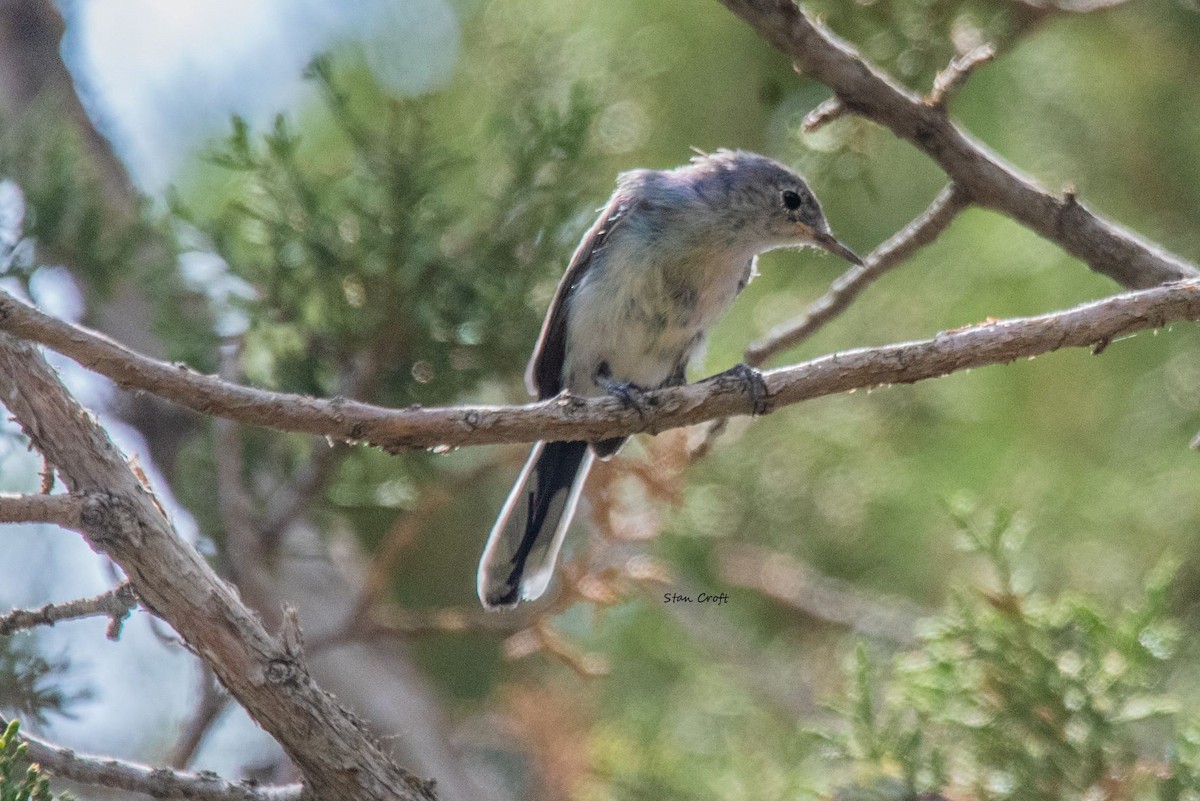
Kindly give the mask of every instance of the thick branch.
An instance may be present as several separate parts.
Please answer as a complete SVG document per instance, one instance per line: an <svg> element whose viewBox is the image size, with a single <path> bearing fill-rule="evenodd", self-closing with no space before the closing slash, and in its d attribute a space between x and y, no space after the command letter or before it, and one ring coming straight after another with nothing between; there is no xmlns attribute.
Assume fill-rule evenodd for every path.
<svg viewBox="0 0 1200 801"><path fill-rule="evenodd" d="M776 328L763 340L752 344L744 355L748 365L759 366L778 353L798 344L846 309L863 290L890 269L898 265L917 250L935 240L969 203L965 195L952 184L944 188L922 215L912 221L868 256L863 265L853 267L841 276L824 296L812 304L803 316Z"/></svg>
<svg viewBox="0 0 1200 801"><path fill-rule="evenodd" d="M35 494L17 495L4 493L0 495L0 523L26 523L53 524L67 529L78 530L80 526L80 516L86 497L79 495L51 495Z"/></svg>
<svg viewBox="0 0 1200 801"><path fill-rule="evenodd" d="M0 617L0 635L8 635L15 631L42 625L51 626L60 621L99 616L104 616L110 619L108 638L116 640L119 636L121 623L137 605L137 599L131 585L126 582L106 592L92 598L79 599L58 604L47 604L35 610L14 609L9 613Z"/></svg>
<svg viewBox="0 0 1200 801"><path fill-rule="evenodd" d="M41 356L30 345L0 335L0 396L33 444L56 466L71 492L89 494L79 519L90 545L116 562L124 571L142 603L169 623L207 664L261 727L275 737L300 771L313 797L322 799L431 801L434 788L392 764L359 721L316 685L290 638L271 636L230 586L218 577L201 555L174 532L155 502L94 418L76 403Z"/></svg>
<svg viewBox="0 0 1200 801"><path fill-rule="evenodd" d="M1126 230L1093 214L1071 197L1054 197L1006 164L997 156L952 123L942 108L927 103L867 63L850 46L804 15L791 0L720 0L724 5L752 26L766 41L793 59L800 72L828 86L848 109L882 124L929 155L973 201L998 210L1058 244L1092 268L1129 288L1140 288L1200 276L1196 266L1163 251Z"/></svg>
<svg viewBox="0 0 1200 801"><path fill-rule="evenodd" d="M199 801L299 801L306 796L300 784L281 786L258 786L249 782L230 782L210 772L192 773L152 767L105 757L84 755L21 732L16 737L27 746L27 759L39 764L55 775L72 781L145 794L155 798L172 799L195 799ZM7 721L0 721L0 726L7 725Z"/></svg>
<svg viewBox="0 0 1200 801"><path fill-rule="evenodd" d="M134 354L100 336L49 317L0 293L0 329L45 344L125 385L150 391L200 412L222 416L248 424L369 443L391 451L414 447L461 446L542 440L595 440L641 432L655 432L753 411L743 380L726 375L682 387L645 393L643 409L631 409L616 399L562 397L518 407L474 406L393 410L351 401L317 399L238 386ZM1188 281L1115 296L1058 313L991 322L939 334L933 339L839 353L763 374L767 401L772 409L844 391L897 383L910 383L971 368L1004 363L1060 349L1105 343L1126 334L1179 321L1200 319L1200 282Z"/></svg>

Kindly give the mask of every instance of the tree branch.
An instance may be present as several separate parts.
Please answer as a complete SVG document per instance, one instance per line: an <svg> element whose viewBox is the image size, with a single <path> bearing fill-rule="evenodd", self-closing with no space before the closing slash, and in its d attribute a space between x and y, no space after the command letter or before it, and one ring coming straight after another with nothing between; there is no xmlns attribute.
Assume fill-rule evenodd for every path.
<svg viewBox="0 0 1200 801"><path fill-rule="evenodd" d="M631 409L616 399L561 397L518 407L470 406L394 410L342 399L322 400L235 385L134 354L100 336L45 315L0 293L0 329L48 346L125 385L147 390L203 413L222 416L248 424L368 443L393 452L416 447L450 447L541 440L595 440L641 432L657 432L723 417L753 413L753 405L740 378L724 375L681 387L645 393L643 409ZM774 409L818 397L882 385L913 382L971 368L1004 363L1064 348L1106 343L1127 333L1164 326L1175 321L1200 319L1200 281L1187 281L1141 291L1126 293L1064 311L1033 317L997 321L945 332L932 339L838 353L763 374L768 404Z"/></svg>
<svg viewBox="0 0 1200 801"><path fill-rule="evenodd" d="M994 59L997 53L996 47L990 43L981 45L968 52L957 55L952 59L946 68L938 73L930 93L923 101L927 105L944 108L952 97L964 86L967 80L976 68ZM838 96L834 95L819 104L806 115L802 122L802 130L807 133L812 133L827 124L845 115L849 110L841 101ZM797 72L804 73L797 65Z"/></svg>
<svg viewBox="0 0 1200 801"><path fill-rule="evenodd" d="M944 108L958 91L963 87L973 71L978 67L994 59L997 51L993 44L983 44L968 52L955 56L946 68L938 73L930 93L924 100L927 105ZM836 95L820 103L807 114L802 122L802 130L808 133L813 133L825 125L845 115L849 111Z"/></svg>
<svg viewBox="0 0 1200 801"><path fill-rule="evenodd" d="M77 404L42 357L30 345L0 335L0 396L33 444L56 466L71 492L89 494L79 518L89 544L121 566L143 604L168 622L214 671L225 686L262 728L274 736L300 771L313 797L379 801L430 801L435 798L432 784L419 780L393 764L358 720L315 684L290 638L272 636L239 598L235 590L219 578L197 550L179 537L96 420Z"/></svg>
<svg viewBox="0 0 1200 801"><path fill-rule="evenodd" d="M863 265L853 267L841 276L824 296L812 304L802 317L774 329L762 340L750 345L745 354L746 363L756 367L780 352L798 344L845 310L864 289L892 268L898 265L920 248L934 241L968 204L968 198L952 184L944 188L922 215L912 221L868 256Z"/></svg>
<svg viewBox="0 0 1200 801"><path fill-rule="evenodd" d="M41 765L55 775L72 781L145 794L155 798L172 799L194 799L198 801L297 801L308 798L302 785L258 786L251 782L230 782L210 772L191 773L152 767L111 758L81 754L20 731L16 737L27 746L26 758ZM7 721L0 720L0 726L7 726Z"/></svg>
<svg viewBox="0 0 1200 801"><path fill-rule="evenodd" d="M47 604L35 610L14 609L9 613L0 617L0 636L9 635L15 631L42 625L51 626L60 621L106 615L111 620L106 636L112 640L118 640L122 623L139 603L131 585L126 581L113 589L92 598L74 600L58 604Z"/></svg>
<svg viewBox="0 0 1200 801"><path fill-rule="evenodd" d="M16 494L0 493L0 523L24 523L53 524L71 530L78 530L80 526L80 515L86 500L85 496L64 494L55 495L33 494Z"/></svg>
<svg viewBox="0 0 1200 801"><path fill-rule="evenodd" d="M861 58L852 47L806 16L791 0L720 0L726 7L753 27L769 43L792 59L800 72L828 86L849 110L876 121L929 155L974 202L998 210L1059 245L1093 269L1130 288L1141 288L1200 276L1195 266L1154 246L1126 230L1092 213L1071 196L1055 197L1018 172L951 122L944 109L927 103Z"/></svg>

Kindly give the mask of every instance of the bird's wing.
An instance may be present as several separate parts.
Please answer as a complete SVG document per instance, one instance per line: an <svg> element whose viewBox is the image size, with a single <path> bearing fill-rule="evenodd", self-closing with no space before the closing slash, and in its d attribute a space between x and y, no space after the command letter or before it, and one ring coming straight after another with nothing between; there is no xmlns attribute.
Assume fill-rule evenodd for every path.
<svg viewBox="0 0 1200 801"><path fill-rule="evenodd" d="M566 344L567 302L572 292L593 264L593 258L603 247L607 238L627 215L629 204L622 192L617 192L584 236L572 257L566 271L557 288L526 371L526 384L529 392L542 400L556 396L562 389L562 374Z"/></svg>

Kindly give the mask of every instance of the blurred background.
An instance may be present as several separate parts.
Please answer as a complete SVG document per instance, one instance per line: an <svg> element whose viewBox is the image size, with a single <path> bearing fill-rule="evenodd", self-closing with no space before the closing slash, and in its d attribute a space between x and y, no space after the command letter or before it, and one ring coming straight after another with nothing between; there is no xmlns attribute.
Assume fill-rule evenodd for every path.
<svg viewBox="0 0 1200 801"><path fill-rule="evenodd" d="M967 786L972 796L1045 798L993 766L969 776L950 752L949 785L910 753L802 733L862 731L868 669L947 632L913 621L954 607L957 592L1095 598L1098 618L1135 606L1165 553L1177 565L1155 608L1185 631L1200 619L1200 465L1187 444L1200 428L1200 330L1179 325L1115 342L1097 357L1082 349L906 386L820 399L754 421L734 420L705 456L691 454L704 430L642 438L594 476L561 580L546 602L508 617L475 612L474 569L484 538L526 451L524 445L390 455L213 421L116 388L60 358L53 363L147 473L178 525L273 626L285 600L300 607L316 678L373 724L409 768L437 780L444 799L727 799L911 793L920 786ZM864 255L922 211L946 181L927 159L874 124L850 117L803 135L799 121L827 96L718 4L620 0L585 5L542 0L207 0L5 0L0 3L0 249L4 288L149 354L257 386L392 405L524 401L523 366L568 256L623 169L678 166L697 148L737 147L770 154L807 175L839 237ZM1188 259L1200 256L1200 7L1192 0L1052 4L1022 0L828 0L805 6L897 79L922 92L954 54L991 41L1001 52L956 97L951 113L969 132L1053 192L1072 186L1090 207ZM136 613L119 644L106 641L96 620L0 640L0 702L45 736L83 750L277 781L293 778L281 754L160 624ZM939 240L875 284L851 309L775 363L914 338L987 319L1054 311L1120 290L1011 220L970 209ZM773 253L713 337L700 377L737 363L745 347L819 298L845 265L820 253ZM29 606L97 593L115 582L114 571L67 531L8 526L1 537L0 606ZM1200 655L1187 638L1148 684L1176 711L1195 705ZM41 462L11 425L0 440L0 490L36 491ZM1135 761L1187 750L1166 735L1137 730L1126 744ZM1096 652L1158 654L1142 628ZM663 592L729 594L722 604L664 604ZM936 737L926 710L909 725ZM1053 649L1046 669L1073 676Z"/></svg>

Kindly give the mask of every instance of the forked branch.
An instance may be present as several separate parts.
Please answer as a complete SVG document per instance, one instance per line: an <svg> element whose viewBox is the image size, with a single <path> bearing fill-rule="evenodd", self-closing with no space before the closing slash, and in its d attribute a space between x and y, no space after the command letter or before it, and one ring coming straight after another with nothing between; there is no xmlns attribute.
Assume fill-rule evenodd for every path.
<svg viewBox="0 0 1200 801"><path fill-rule="evenodd" d="M110 621L106 636L113 640L118 639L123 621L137 605L137 598L130 584L126 582L106 592L91 598L79 599L56 604L46 604L37 609L15 609L0 617L0 635L8 635L16 631L44 625L52 626L59 622L101 616L108 617Z"/></svg>
<svg viewBox="0 0 1200 801"><path fill-rule="evenodd" d="M792 59L800 72L829 87L848 110L879 123L928 154L974 202L998 210L1059 245L1093 269L1129 288L1141 288L1200 276L1196 267L1091 212L1073 197L1051 195L1010 166L952 122L942 108L925 101L870 64L847 43L804 14L792 0L720 0L726 7L753 27L769 43Z"/></svg>
<svg viewBox="0 0 1200 801"><path fill-rule="evenodd" d="M178 536L151 495L96 420L75 401L43 358L28 344L0 334L0 396L31 442L57 469L71 493L87 495L78 520L90 546L112 559L124 571L142 603L171 625L215 673L256 722L277 740L304 777L307 790L315 798L353 799L357 801L434 801L433 787L397 767L357 720L314 683L292 636L270 634L229 585L222 581L196 549Z"/></svg>

